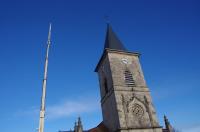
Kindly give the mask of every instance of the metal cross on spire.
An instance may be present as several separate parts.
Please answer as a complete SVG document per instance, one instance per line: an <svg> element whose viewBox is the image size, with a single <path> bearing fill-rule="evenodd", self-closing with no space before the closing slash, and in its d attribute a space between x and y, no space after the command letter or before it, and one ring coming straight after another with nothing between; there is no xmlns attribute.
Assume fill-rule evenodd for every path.
<svg viewBox="0 0 200 132"><path fill-rule="evenodd" d="M39 126L39 130L37 131L42 132L44 131L44 126L45 110L45 106L46 90L47 77L48 65L48 60L49 52L51 41L51 24L50 22L48 37L47 43L46 56L45 61L44 72L44 76L42 88L42 92L41 103L40 113Z"/></svg>

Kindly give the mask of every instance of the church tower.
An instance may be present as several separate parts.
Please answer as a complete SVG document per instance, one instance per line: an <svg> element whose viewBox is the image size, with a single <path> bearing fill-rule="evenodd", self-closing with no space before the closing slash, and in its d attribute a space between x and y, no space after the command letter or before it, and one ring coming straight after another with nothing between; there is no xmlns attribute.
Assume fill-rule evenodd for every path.
<svg viewBox="0 0 200 132"><path fill-rule="evenodd" d="M103 55L102 56L95 70L98 74L100 87L101 100L101 104L103 117L103 124L108 128L110 132L162 132L162 128L160 126L156 117L156 112L154 108L149 89L146 84L139 60L140 54L135 52L130 52L126 49L113 31L111 25L108 23Z"/></svg>

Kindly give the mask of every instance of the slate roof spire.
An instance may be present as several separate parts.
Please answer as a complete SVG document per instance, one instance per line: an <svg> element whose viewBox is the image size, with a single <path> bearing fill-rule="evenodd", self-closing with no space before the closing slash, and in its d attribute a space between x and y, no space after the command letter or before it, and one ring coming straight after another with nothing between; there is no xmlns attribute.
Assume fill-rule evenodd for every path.
<svg viewBox="0 0 200 132"><path fill-rule="evenodd" d="M107 29L105 42L104 49L108 48L109 49L113 49L118 50L127 51L125 47L124 47L122 43L112 29L111 25L108 23L107 25Z"/></svg>

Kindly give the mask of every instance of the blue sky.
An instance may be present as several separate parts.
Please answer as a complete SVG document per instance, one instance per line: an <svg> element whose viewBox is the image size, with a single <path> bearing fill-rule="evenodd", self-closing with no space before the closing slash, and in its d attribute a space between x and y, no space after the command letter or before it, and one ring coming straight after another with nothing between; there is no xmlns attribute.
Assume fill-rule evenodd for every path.
<svg viewBox="0 0 200 132"><path fill-rule="evenodd" d="M45 52L49 22L52 22L52 45L50 51L47 91L45 131L52 132L73 128L74 122L80 114L85 129L92 128L102 121L102 117L101 112L98 79L94 69L101 55L105 38L105 33L106 27L104 16L109 14L112 27L126 47L131 51L137 51L141 53L141 62L148 85L151 91L159 120L161 125L164 125L162 120L164 114L167 115L172 125L183 132L200 132L200 95L200 51L200 9L198 0L169 0L165 1L157 0L103 0L99 1L89 0L50 0L46 1L32 0L1 0L0 9L0 97L0 127L1 131L6 132L16 131L19 132L36 132L39 120L39 112L42 83Z"/></svg>

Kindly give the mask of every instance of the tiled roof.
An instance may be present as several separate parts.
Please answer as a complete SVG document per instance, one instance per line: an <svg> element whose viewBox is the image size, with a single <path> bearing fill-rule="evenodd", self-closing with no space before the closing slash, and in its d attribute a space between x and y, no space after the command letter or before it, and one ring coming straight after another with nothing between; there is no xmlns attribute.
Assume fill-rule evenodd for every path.
<svg viewBox="0 0 200 132"><path fill-rule="evenodd" d="M101 122L98 126L87 131L90 132L109 132L108 128L102 123L104 122Z"/></svg>

